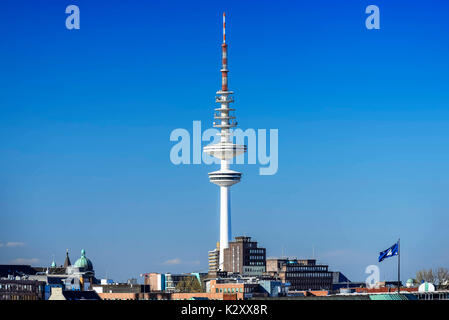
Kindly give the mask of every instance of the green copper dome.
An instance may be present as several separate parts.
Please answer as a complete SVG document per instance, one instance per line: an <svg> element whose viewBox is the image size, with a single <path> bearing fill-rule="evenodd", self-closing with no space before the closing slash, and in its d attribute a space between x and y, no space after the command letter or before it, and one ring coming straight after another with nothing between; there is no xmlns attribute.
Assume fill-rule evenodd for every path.
<svg viewBox="0 0 449 320"><path fill-rule="evenodd" d="M56 264L54 260L53 260L51 264L51 268L56 268L57 265Z"/></svg>
<svg viewBox="0 0 449 320"><path fill-rule="evenodd" d="M75 267L83 268L87 271L93 271L93 267L92 263L85 255L85 251L83 248L81 251L81 257L74 263Z"/></svg>

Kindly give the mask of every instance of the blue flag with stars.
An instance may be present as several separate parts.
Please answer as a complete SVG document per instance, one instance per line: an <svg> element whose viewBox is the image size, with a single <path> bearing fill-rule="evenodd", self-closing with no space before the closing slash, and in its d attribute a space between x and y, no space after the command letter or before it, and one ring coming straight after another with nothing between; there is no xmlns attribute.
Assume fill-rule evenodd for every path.
<svg viewBox="0 0 449 320"><path fill-rule="evenodd" d="M398 243L395 243L394 245L387 249L381 252L380 252L378 260L380 262L387 258L397 255L398 255Z"/></svg>

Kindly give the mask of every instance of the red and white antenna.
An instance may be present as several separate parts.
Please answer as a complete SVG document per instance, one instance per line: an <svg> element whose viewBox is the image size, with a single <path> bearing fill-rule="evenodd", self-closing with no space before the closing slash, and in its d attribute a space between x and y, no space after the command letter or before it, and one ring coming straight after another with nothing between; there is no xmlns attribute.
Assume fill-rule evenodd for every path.
<svg viewBox="0 0 449 320"><path fill-rule="evenodd" d="M228 91L228 82L227 75L228 71L227 66L227 45L225 41L226 40L225 23L225 14L223 11L223 35L222 54L222 70L221 68L222 76L222 91Z"/></svg>
<svg viewBox="0 0 449 320"><path fill-rule="evenodd" d="M225 36L225 12L223 12L223 43L227 42L225 40L226 37Z"/></svg>

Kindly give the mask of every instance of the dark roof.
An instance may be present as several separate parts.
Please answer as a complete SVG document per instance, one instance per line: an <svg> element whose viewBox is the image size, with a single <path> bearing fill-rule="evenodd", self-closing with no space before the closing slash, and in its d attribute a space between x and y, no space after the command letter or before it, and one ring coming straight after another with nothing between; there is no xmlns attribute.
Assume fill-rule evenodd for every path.
<svg viewBox="0 0 449 320"><path fill-rule="evenodd" d="M68 300L101 300L101 299L95 291L63 291L63 293L64 297Z"/></svg>
<svg viewBox="0 0 449 320"><path fill-rule="evenodd" d="M32 267L29 265L0 265L0 277L6 277L9 275L17 276L30 275L34 275L36 274L36 270Z"/></svg>

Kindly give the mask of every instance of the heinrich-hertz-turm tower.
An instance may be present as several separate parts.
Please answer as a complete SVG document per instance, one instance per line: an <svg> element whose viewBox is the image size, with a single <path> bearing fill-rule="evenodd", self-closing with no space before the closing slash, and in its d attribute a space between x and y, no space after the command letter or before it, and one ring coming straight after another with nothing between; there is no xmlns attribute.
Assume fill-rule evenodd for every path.
<svg viewBox="0 0 449 320"><path fill-rule="evenodd" d="M231 237L231 216L230 187L240 181L242 173L230 169L230 160L246 151L246 146L232 143L232 134L231 129L237 126L234 116L230 113L236 110L229 107L230 103L234 102L232 95L234 93L228 89L227 48L225 30L225 15L223 12L223 31L222 56L222 66L221 70L222 82L221 90L217 91L216 102L220 107L215 109L213 126L219 129L220 142L205 146L203 151L220 160L221 164L220 169L209 173L210 182L220 186L220 232L219 255L219 270L223 271L224 257L224 249L228 248Z"/></svg>

